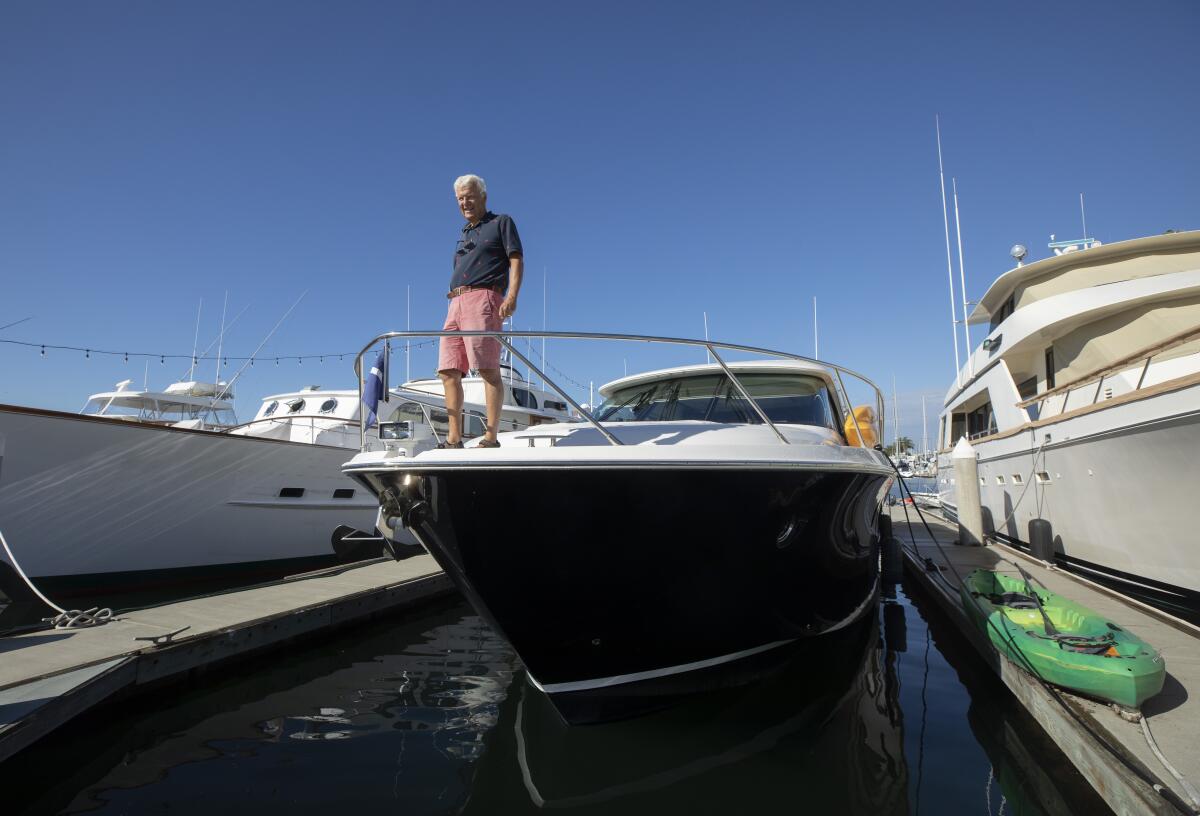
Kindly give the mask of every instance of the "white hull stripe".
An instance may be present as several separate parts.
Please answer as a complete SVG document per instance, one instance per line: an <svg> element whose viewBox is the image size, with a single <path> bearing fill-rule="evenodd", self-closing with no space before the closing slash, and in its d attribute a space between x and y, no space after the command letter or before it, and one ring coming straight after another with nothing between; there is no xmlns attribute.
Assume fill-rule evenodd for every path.
<svg viewBox="0 0 1200 816"><path fill-rule="evenodd" d="M527 673L527 677L534 686L547 694L564 693L609 687L698 670L734 661L795 642L797 638L771 642L751 649L704 660L641 672L596 679L544 685L539 682L531 673ZM853 612L833 627L824 630L819 634L824 634L844 628L857 619L866 608L875 602L880 579L877 576L873 590Z"/></svg>

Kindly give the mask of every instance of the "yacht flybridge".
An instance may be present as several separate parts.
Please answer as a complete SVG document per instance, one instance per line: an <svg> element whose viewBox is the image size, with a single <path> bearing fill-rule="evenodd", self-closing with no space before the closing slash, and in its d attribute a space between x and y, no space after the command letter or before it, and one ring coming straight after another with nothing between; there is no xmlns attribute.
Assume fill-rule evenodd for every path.
<svg viewBox="0 0 1200 816"><path fill-rule="evenodd" d="M86 415L200 430L222 430L238 425L232 402L234 395L231 384L188 381L172 383L161 391L130 389L132 381L127 379L116 384L115 390L91 395L81 413Z"/></svg>
<svg viewBox="0 0 1200 816"><path fill-rule="evenodd" d="M965 436L977 450L985 532L1020 548L1029 546L1031 523L1048 524L1059 565L1194 622L1200 622L1200 556L1190 511L1200 480L1200 262L1200 231L1165 234L1103 245L1090 239L1051 243L1056 255L1028 264L1021 263L1024 247L1013 248L1019 264L993 282L968 321L989 326L987 336L968 360L947 393L940 424L939 487L943 508L953 519L957 505L950 449Z"/></svg>
<svg viewBox="0 0 1200 816"><path fill-rule="evenodd" d="M750 679L777 659L788 644L847 626L871 610L878 591L877 517L893 471L885 455L869 446L881 435L882 398L872 384L876 407L851 410L841 375L854 372L781 352L702 341L610 335L514 333L500 337L513 354L510 338L525 336L645 341L708 348L716 363L671 368L625 377L602 387L603 404L587 411L533 366L533 370L580 413L582 421L547 423L499 435L500 449L427 450L414 456L364 449L343 470L381 499L381 530L408 530L432 554L484 617L513 644L535 683L569 723L604 720L662 704L673 696ZM727 362L718 354L730 351L783 359ZM362 354L389 337L418 336L400 333L377 337Z"/></svg>

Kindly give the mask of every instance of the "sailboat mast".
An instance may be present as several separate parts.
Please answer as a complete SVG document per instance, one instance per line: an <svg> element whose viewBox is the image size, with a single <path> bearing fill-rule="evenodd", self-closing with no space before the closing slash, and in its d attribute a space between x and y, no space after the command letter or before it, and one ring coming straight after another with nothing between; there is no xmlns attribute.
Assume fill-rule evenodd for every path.
<svg viewBox="0 0 1200 816"><path fill-rule="evenodd" d="M188 381L194 380L194 370L196 363L196 356L198 345L198 333L200 318L202 307L202 299L201 297L198 306L193 348L192 362L187 377Z"/></svg>
<svg viewBox="0 0 1200 816"><path fill-rule="evenodd" d="M937 131L937 143L939 167L939 175L942 199L947 263L950 301L952 317L952 334L955 356L956 382L960 382L961 374L961 367L957 337L957 320L954 293L952 261L949 239L947 206L944 185L944 175L942 153L940 138L940 119L935 115L935 124Z"/></svg>
<svg viewBox="0 0 1200 816"><path fill-rule="evenodd" d="M960 291L964 318L962 322L965 341L965 352L968 358L968 374L973 377L973 362L972 347L969 332L967 304L965 293L965 277L958 202L956 184L956 179L952 177L952 186L956 223L957 243L960 272Z"/></svg>
<svg viewBox="0 0 1200 816"><path fill-rule="evenodd" d="M406 331L411 331L411 285L406 285ZM406 359L406 365L405 382L411 382L411 376L410 370L411 362L411 338L406 338L406 347L405 351Z"/></svg>
<svg viewBox="0 0 1200 816"><path fill-rule="evenodd" d="M214 377L214 385L220 384L220 377L221 359L223 351L223 336L225 329L225 318L227 309L228 293L226 289L224 299L224 303L222 312L221 325L218 341L218 352L216 362L216 373Z"/></svg>

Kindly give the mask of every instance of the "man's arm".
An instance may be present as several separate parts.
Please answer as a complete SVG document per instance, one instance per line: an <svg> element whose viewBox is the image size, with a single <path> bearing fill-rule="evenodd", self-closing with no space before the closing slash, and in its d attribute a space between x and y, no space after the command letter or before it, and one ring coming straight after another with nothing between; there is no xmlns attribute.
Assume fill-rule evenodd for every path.
<svg viewBox="0 0 1200 816"><path fill-rule="evenodd" d="M510 317L516 312L518 294L521 286L523 274L523 258L519 253L509 257L509 276L507 292L500 306L500 315L502 320Z"/></svg>

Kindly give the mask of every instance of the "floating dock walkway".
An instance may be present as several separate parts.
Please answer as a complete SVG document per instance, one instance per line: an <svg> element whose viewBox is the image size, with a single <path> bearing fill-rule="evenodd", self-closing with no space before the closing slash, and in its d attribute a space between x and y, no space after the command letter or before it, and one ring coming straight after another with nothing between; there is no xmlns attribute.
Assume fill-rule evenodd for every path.
<svg viewBox="0 0 1200 816"><path fill-rule="evenodd" d="M922 511L936 542L931 540L912 507L891 507L893 535L903 551L905 569L957 625L1001 679L1106 802L1118 814L1174 814L1199 812L1186 785L1173 775L1148 742L1141 723L1124 719L1113 707L1062 691L1055 693L994 650L989 640L969 622L959 596L959 579L978 567L1019 577L1015 563L1050 590L1093 609L1157 648L1166 660L1167 678L1162 692L1145 703L1141 711L1162 757L1192 786L1200 785L1200 628L1170 618L1090 582L1060 570L1006 545L991 542L984 546L957 546L957 527Z"/></svg>
<svg viewBox="0 0 1200 816"><path fill-rule="evenodd" d="M151 683L179 677L227 659L245 656L278 646L290 640L368 618L452 592L452 584L429 555L423 554L397 562L389 559L352 565L274 584L199 598L122 614L110 622L92 628L41 630L0 638L0 762L93 706Z"/></svg>

